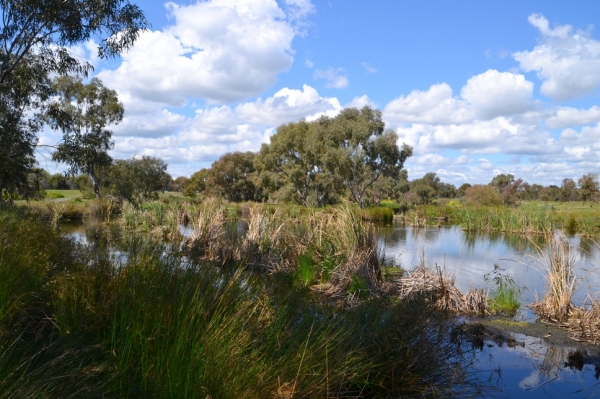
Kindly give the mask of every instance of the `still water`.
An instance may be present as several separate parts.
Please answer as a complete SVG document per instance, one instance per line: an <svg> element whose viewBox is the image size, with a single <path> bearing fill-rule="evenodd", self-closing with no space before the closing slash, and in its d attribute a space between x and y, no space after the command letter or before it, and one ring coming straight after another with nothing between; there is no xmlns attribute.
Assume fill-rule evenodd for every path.
<svg viewBox="0 0 600 399"><path fill-rule="evenodd" d="M397 225L379 228L381 246L385 248L386 257L405 269L409 270L421 263L423 257L426 266L444 268L449 275L456 277L456 284L464 293L471 287L493 289L493 284L484 281L484 275L493 271L495 263L505 270L503 274L511 276L519 287L523 289L520 299L522 307L516 318L525 321L535 321L535 315L527 306L543 296L546 289L545 265L539 253L545 250L545 243L541 237L528 238L521 235L507 234L485 234L467 233L457 226L443 226L439 228L414 228ZM576 262L575 270L579 280L578 290L573 300L576 305L582 305L588 295L600 291L600 275L599 270L600 250L593 240L577 237L567 237L573 245L573 255Z"/></svg>
<svg viewBox="0 0 600 399"><path fill-rule="evenodd" d="M536 318L532 310L527 306L543 295L546 289L544 266L539 254L545 247L543 240L508 234L479 234L467 233L457 226L442 226L438 228L416 229L399 225L377 227L379 242L388 260L405 269L409 270L422 262L431 267L438 265L456 277L456 284L463 292L472 287L493 289L493 285L484 281L484 274L492 272L496 263L523 289L520 300L522 306L515 319L519 321L534 322ZM600 397L600 357L596 348L590 347L581 348L593 357L575 367L566 365L568 354L575 350L575 345L553 346L543 339L514 333L515 339L524 344L511 347L487 341L477 349L473 362L473 377L492 390L486 392L494 397L509 398L585 398ZM584 303L588 294L594 297L600 290L599 264L600 250L593 240L574 236L568 238L573 245L579 285L574 301L578 305ZM77 240L92 246L99 245L107 234L114 234L102 222L96 224L91 220L83 225L64 225L63 231ZM243 221L228 225L228 236L239 239L245 234L246 225ZM181 234L189 235L191 230L180 225Z"/></svg>
<svg viewBox="0 0 600 399"><path fill-rule="evenodd" d="M496 263L524 290L520 296L521 308L515 318L519 321L535 322L536 318L531 308L527 306L543 295L546 289L544 265L540 258L540 252L545 250L545 242L539 238L529 239L519 235L501 234L479 234L467 233L457 226L442 226L438 228L418 229L397 225L378 228L380 245L385 249L386 258L401 267L409 270L424 261L425 265L433 267L437 264L456 277L456 284L464 293L469 287L493 289L493 285L484 281L484 274L492 272ZM492 385L494 397L518 398L585 398L600 397L600 358L591 358L576 367L566 365L568 355L576 349L574 345L552 346L543 339L514 333L515 339L524 344L511 347L488 341L478 350L474 362L474 374L480 382ZM599 292L600 280L598 270L600 251L594 240L574 236L568 238L573 245L573 255L576 262L575 272L579 278L579 285L574 300L575 305L584 303L588 294L594 297ZM597 348L581 348L590 355L597 355Z"/></svg>

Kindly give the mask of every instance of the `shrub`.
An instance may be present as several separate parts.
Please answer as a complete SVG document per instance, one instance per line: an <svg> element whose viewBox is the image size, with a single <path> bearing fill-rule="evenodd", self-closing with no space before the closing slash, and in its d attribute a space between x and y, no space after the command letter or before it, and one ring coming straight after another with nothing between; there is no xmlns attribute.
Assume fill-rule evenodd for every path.
<svg viewBox="0 0 600 399"><path fill-rule="evenodd" d="M501 205L503 202L502 196L497 190L490 186L486 185L476 185L467 188L465 192L464 202L469 205L476 206L492 206Z"/></svg>

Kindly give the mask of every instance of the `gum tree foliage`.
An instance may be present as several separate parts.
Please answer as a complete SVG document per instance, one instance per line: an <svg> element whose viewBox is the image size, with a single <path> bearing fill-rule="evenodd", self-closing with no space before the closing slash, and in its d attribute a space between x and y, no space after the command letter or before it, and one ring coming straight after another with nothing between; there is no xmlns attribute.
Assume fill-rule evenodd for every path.
<svg viewBox="0 0 600 399"><path fill-rule="evenodd" d="M456 195L459 197L463 197L465 194L466 190L470 187L472 187L472 185L468 183L463 183L458 189Z"/></svg>
<svg viewBox="0 0 600 399"><path fill-rule="evenodd" d="M255 160L255 165L260 174L261 185L270 193L275 195L287 192L293 195L297 201L305 205L310 203L309 197L313 197L316 204L322 205L328 192L333 190L335 186L334 181L335 177L327 170L323 156L325 152L325 144L323 126L331 121L324 117L314 122L307 122L303 120L279 126L276 132L271 138L271 144L263 144L260 151Z"/></svg>
<svg viewBox="0 0 600 399"><path fill-rule="evenodd" d="M142 201L158 199L158 193L165 191L167 187L171 182L171 177L166 171L168 166L161 158L146 156L139 158L134 158L127 160L115 160L108 170L109 189L114 196L133 202L141 203Z"/></svg>
<svg viewBox="0 0 600 399"><path fill-rule="evenodd" d="M580 194L576 183L573 179L569 178L564 178L561 184L560 193L560 199L563 201L578 201L580 198Z"/></svg>
<svg viewBox="0 0 600 399"><path fill-rule="evenodd" d="M131 47L139 34L148 24L141 10L127 1L118 0L0 0L1 21L0 32L0 204L17 195L29 197L32 190L25 184L35 162L34 152L37 145L37 135L42 126L41 114L49 94L50 83L48 78L49 74L88 73L93 66L67 50L69 47L93 38L99 42L98 55L101 59L112 57Z"/></svg>
<svg viewBox="0 0 600 399"><path fill-rule="evenodd" d="M453 184L442 182L438 175L434 172L430 172L425 174L422 178L416 179L411 182L411 190L414 191L415 187L422 186L426 186L431 187L433 191L430 191L428 195L427 194L427 199L435 197L440 198L452 198L456 197L457 191L456 187Z"/></svg>
<svg viewBox="0 0 600 399"><path fill-rule="evenodd" d="M494 206L501 205L503 201L502 195L498 191L498 190L490 185L480 185L476 184L472 186L467 188L466 187L464 199L463 201L467 204L473 206Z"/></svg>
<svg viewBox="0 0 600 399"><path fill-rule="evenodd" d="M184 188L188 184L190 179L184 176L180 176L176 178L171 182L171 189L174 191L179 192L183 192Z"/></svg>
<svg viewBox="0 0 600 399"><path fill-rule="evenodd" d="M539 192L538 197L540 200L545 201L559 201L561 197L561 188L555 185L550 185L547 187L542 187Z"/></svg>
<svg viewBox="0 0 600 399"><path fill-rule="evenodd" d="M319 206L331 201L345 191L363 208L367 191L382 176L398 181L404 162L412 153L412 147L405 145L400 149L397 144L398 136L391 130L386 131L381 112L367 106L359 110L355 108L344 109L335 119L324 116L313 122L303 120L278 127L276 134L271 137L271 143L263 145L254 163L260 172L260 183L272 194L293 193L297 200L305 205L312 202Z"/></svg>
<svg viewBox="0 0 600 399"><path fill-rule="evenodd" d="M68 51L68 47L92 39L101 39L98 48L98 57L103 58L113 57L130 48L137 38L140 32L149 26L140 8L123 0L2 0L0 4L2 20L2 26L0 32L0 85L10 84L9 76L13 74L20 63L27 62L27 58L33 56L44 71L61 74L74 73L86 73L92 70L92 65Z"/></svg>
<svg viewBox="0 0 600 399"><path fill-rule="evenodd" d="M35 164L35 153L37 142L37 135L43 125L40 109L51 93L51 85L46 73L36 57L26 56L23 61L13 69L13 73L5 77L3 84L0 84L0 206L11 202L17 196L29 198L35 195L36 189L30 186L28 177L33 171Z"/></svg>
<svg viewBox="0 0 600 399"><path fill-rule="evenodd" d="M237 202L253 200L260 200L260 190L255 183L256 177L254 163L254 159L256 155L252 152L234 152L225 154L212 164L205 183L205 191L210 195L221 196L225 197L228 201Z"/></svg>
<svg viewBox="0 0 600 399"><path fill-rule="evenodd" d="M599 188L598 175L593 173L585 174L580 178L578 180L579 189L581 198L584 202L589 201L593 201L600 190Z"/></svg>
<svg viewBox="0 0 600 399"><path fill-rule="evenodd" d="M325 152L326 164L329 171L343 180L352 197L360 207L364 207L365 192L382 176L397 180L403 167L405 160L412 155L412 148L404 143L401 149L397 146L398 136L393 130L386 130L381 111L365 106L360 110L353 108L347 108L334 118L326 123L320 122L326 127L325 132L327 147Z"/></svg>
<svg viewBox="0 0 600 399"><path fill-rule="evenodd" d="M206 188L206 182L208 177L210 173L210 169L204 168L194 173L186 184L183 190L183 195L189 197L195 197L197 193L203 193Z"/></svg>
<svg viewBox="0 0 600 399"><path fill-rule="evenodd" d="M124 109L118 98L116 91L105 88L100 80L94 77L89 84L84 84L80 77L65 76L56 78L53 82L53 90L58 95L59 99L51 104L47 112L47 120L52 128L63 132L63 139L51 157L55 161L66 163L69 167L68 172L73 175L81 172L89 175L92 182L95 195L98 199L100 195L98 180L96 173L97 169L108 167L113 162L107 151L113 148L112 133L107 127L112 124L117 124L123 119Z"/></svg>
<svg viewBox="0 0 600 399"><path fill-rule="evenodd" d="M522 194L526 191L524 185L528 183L525 182L520 178L505 186L502 192L503 203L508 206L520 205L520 202L522 198Z"/></svg>
<svg viewBox="0 0 600 399"><path fill-rule="evenodd" d="M504 192L504 188L511 184L515 182L514 176L511 174L500 174L496 176L495 176L489 184L490 186L494 188L500 193Z"/></svg>

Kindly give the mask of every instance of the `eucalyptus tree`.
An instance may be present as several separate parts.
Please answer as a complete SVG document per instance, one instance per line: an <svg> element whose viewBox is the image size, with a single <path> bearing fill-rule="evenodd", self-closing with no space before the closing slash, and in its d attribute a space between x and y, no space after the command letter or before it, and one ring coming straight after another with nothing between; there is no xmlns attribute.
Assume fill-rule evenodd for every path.
<svg viewBox="0 0 600 399"><path fill-rule="evenodd" d="M584 202L588 201L588 200L592 201L596 199L596 197L600 190L600 187L598 179L598 175L593 173L584 174L578 181L581 198Z"/></svg>
<svg viewBox="0 0 600 399"><path fill-rule="evenodd" d="M323 136L323 126L329 122L327 118L323 118L314 122L301 121L279 126L276 132L271 138L271 143L263 145L255 160L255 165L260 174L260 178L264 187L271 192L288 189L297 197L298 201L305 205L309 204L312 196L318 206L323 204L325 197L336 188L335 182L336 176L332 175L326 167L324 156L326 149L326 143Z"/></svg>
<svg viewBox="0 0 600 399"><path fill-rule="evenodd" d="M98 57L103 58L113 57L130 48L141 32L148 27L148 23L142 11L135 5L123 0L1 0L0 5L1 18L0 37L0 85L11 85L10 77L20 64L28 61L28 57L34 56L38 64L48 73L66 74L71 73L86 73L93 69L91 64L69 51L69 47L93 39L99 39L97 50Z"/></svg>
<svg viewBox="0 0 600 399"><path fill-rule="evenodd" d="M496 189L499 193L503 192L504 188L511 184L515 181L514 175L510 174L499 174L494 177L489 184L492 187Z"/></svg>
<svg viewBox="0 0 600 399"><path fill-rule="evenodd" d="M14 68L15 73L6 76L4 84L0 85L0 205L10 203L17 195L28 199L37 191L29 183L28 175L32 173L36 163L35 156L37 141L37 135L43 126L40 109L51 93L51 85L47 75L35 57L26 56L26 60Z"/></svg>
<svg viewBox="0 0 600 399"><path fill-rule="evenodd" d="M195 197L197 193L203 193L206 189L207 185L206 184L208 177L210 173L209 169L203 168L192 175L189 180L185 185L183 191L183 195L190 197Z"/></svg>
<svg viewBox="0 0 600 399"><path fill-rule="evenodd" d="M240 152L226 153L211 165L210 172L207 177L206 190L212 194L224 196L228 201L237 202L253 200L258 199L260 190L255 183L256 174L253 162L256 154L249 151L247 152Z"/></svg>
<svg viewBox="0 0 600 399"><path fill-rule="evenodd" d="M91 64L69 51L69 47L94 39L99 41L97 54L101 59L115 56L131 47L141 32L149 26L140 8L124 0L0 0L0 205L15 195L29 196L31 191L27 183L27 177L35 164L35 151L38 141L38 134L42 127L42 115L50 86L48 75L55 74L80 73L85 75L94 68Z"/></svg>
<svg viewBox="0 0 600 399"><path fill-rule="evenodd" d="M578 201L580 197L580 194L576 183L573 179L569 178L563 178L560 189L560 197L562 201Z"/></svg>
<svg viewBox="0 0 600 399"><path fill-rule="evenodd" d="M324 132L326 147L324 156L327 166L331 173L341 178L344 182L352 197L360 207L364 207L365 192L382 176L398 179L406 159L412 155L412 148L404 143L401 149L398 145L398 135L392 130L386 130L381 111L365 106L360 110L353 108L345 109L337 116L329 121L321 123L325 126Z"/></svg>
<svg viewBox="0 0 600 399"><path fill-rule="evenodd" d="M84 84L80 77L65 76L56 78L53 83L53 90L59 98L48 107L46 118L52 128L63 132L63 138L52 155L54 161L66 163L69 167L68 172L74 175L80 172L88 174L92 182L96 198L100 197L99 186L96 171L100 168L104 168L110 165L112 160L107 151L113 148L112 133L107 127L112 124L117 124L123 119L124 109L122 104L118 100L117 93L104 87L99 79L95 78L88 84Z"/></svg>
<svg viewBox="0 0 600 399"><path fill-rule="evenodd" d="M107 177L109 189L114 196L134 202L140 203L144 201L158 199L158 193L166 190L172 179L167 172L167 164L161 159L157 157L143 156L138 158L134 158L127 160L116 160L108 169Z"/></svg>

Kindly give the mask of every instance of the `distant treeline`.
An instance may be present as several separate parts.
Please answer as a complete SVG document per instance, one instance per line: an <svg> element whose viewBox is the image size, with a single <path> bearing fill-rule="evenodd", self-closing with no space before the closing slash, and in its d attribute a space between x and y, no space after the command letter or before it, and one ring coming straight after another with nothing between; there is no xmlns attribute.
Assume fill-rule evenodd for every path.
<svg viewBox="0 0 600 399"><path fill-rule="evenodd" d="M565 178L560 186L531 184L510 174L498 174L486 185L472 185L467 182L456 188L453 184L442 182L435 172L427 173L423 177L409 181L407 171L403 168L405 160L412 155L412 148L407 145L398 146L398 135L392 130L386 129L381 112L367 106L359 110L355 108L346 109L333 118L323 116L313 122L302 120L279 126L268 144L263 144L259 152L234 152L223 155L208 168L199 170L190 177L178 177L174 179L166 172L167 164L159 158L146 156L127 160L115 160L105 167L95 171L102 195L110 195L136 202L155 199L160 191L177 191L188 197L221 197L232 202L295 202L300 204L320 206L334 204L347 200L353 201L362 207L380 204L385 199L409 206L429 203L439 198L464 197L465 202L474 205L515 205L528 200L559 201L599 201L600 193L597 174L589 173L578 179ZM78 188L84 191L94 191L88 174L70 177L60 174L51 175L42 169L37 169L31 176L32 183L40 189L69 189Z"/></svg>

